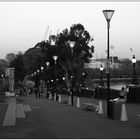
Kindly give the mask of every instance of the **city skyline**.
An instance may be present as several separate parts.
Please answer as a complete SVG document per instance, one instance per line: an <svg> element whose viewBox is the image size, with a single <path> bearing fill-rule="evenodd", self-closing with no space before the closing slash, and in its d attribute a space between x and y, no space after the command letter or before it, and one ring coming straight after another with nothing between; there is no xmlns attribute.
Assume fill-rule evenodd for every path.
<svg viewBox="0 0 140 140"><path fill-rule="evenodd" d="M133 54L135 54L136 58L140 60L139 50L140 43L139 39L140 33L139 27L140 23L140 20L138 19L140 11L140 3L136 2L75 2L0 2L0 15L1 19L0 26L0 43L1 49L0 54L0 58L4 59L7 53L16 53L21 50L23 53L30 48L34 47L37 43L44 40L45 33L48 26L49 26L49 30L48 35L51 29L51 34L57 34L57 29L60 32L66 28L70 28L70 26L74 24L81 23L94 39L94 43L95 49L94 57L106 57L107 41L107 23L102 11L102 10L107 9L111 9L115 10L115 11L110 23L110 46L114 46L110 50L110 55L117 56L121 58L127 58L131 59Z"/></svg>

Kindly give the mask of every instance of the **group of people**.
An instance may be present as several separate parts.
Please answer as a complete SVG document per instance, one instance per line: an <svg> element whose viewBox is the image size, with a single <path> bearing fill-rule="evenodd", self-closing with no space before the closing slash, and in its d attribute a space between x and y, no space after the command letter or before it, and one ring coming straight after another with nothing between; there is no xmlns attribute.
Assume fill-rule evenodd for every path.
<svg viewBox="0 0 140 140"><path fill-rule="evenodd" d="M34 90L36 98L40 98L42 96L47 96L47 87L45 81L43 81L41 80L38 86L39 87L35 87Z"/></svg>

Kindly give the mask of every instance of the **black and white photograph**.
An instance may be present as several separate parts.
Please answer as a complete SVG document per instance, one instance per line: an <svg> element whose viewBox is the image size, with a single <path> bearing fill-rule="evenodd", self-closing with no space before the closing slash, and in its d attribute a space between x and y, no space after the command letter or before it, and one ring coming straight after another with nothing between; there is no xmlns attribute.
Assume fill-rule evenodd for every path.
<svg viewBox="0 0 140 140"><path fill-rule="evenodd" d="M18 0L20 1L12 0L6 1L0 0L0 139L140 139L140 0L133 1L129 0L108 0L89 0L85 1L79 0L40 0Z"/></svg>

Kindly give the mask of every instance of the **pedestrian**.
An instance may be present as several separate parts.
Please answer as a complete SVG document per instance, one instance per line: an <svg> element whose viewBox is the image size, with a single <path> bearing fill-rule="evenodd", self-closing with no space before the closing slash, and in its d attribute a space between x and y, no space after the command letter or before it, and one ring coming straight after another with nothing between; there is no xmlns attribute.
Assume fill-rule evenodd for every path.
<svg viewBox="0 0 140 140"><path fill-rule="evenodd" d="M124 100L127 101L127 89L124 87L123 86L119 94L119 97Z"/></svg>
<svg viewBox="0 0 140 140"><path fill-rule="evenodd" d="M36 86L34 92L35 90L35 94L36 98L38 97L37 94L38 94L38 90Z"/></svg>
<svg viewBox="0 0 140 140"><path fill-rule="evenodd" d="M38 89L38 93L39 97L40 98L42 94L42 85L40 84Z"/></svg>
<svg viewBox="0 0 140 140"><path fill-rule="evenodd" d="M77 87L77 97L80 97L81 95L81 87Z"/></svg>

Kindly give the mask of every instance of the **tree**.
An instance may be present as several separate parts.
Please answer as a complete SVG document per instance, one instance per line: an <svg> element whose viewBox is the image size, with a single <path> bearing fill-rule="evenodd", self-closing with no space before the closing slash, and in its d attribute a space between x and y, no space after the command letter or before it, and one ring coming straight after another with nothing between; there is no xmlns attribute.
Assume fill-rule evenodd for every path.
<svg viewBox="0 0 140 140"><path fill-rule="evenodd" d="M17 85L19 81L23 81L24 77L25 77L26 73L23 60L23 54L21 52L17 52L19 53L15 54L15 59L12 60L10 64L11 67L15 68L15 81L16 85Z"/></svg>
<svg viewBox="0 0 140 140"><path fill-rule="evenodd" d="M10 68L10 63L15 59L16 55L13 53L8 53L5 58L6 58L7 63Z"/></svg>
<svg viewBox="0 0 140 140"><path fill-rule="evenodd" d="M91 37L89 33L85 29L83 25L79 24L74 24L68 30L67 28L63 30L63 31L56 35L51 35L47 41L42 41L36 44L34 48L29 49L24 55L24 56L26 63L26 68L27 72L32 73L45 64L46 61L50 61L50 71L51 69L49 76L50 78L54 78L54 74L53 71L54 67L54 63L53 56L56 55L58 56L57 65L57 77L59 78L63 76L64 78L64 75L66 79L65 81L68 89L70 89L71 85L71 76L74 72L74 84L79 83L81 78L85 61L87 64L90 60L88 59L92 57L92 54L90 50L91 49L89 45L88 45L91 40ZM75 41L75 46L72 53L69 45L69 41Z"/></svg>
<svg viewBox="0 0 140 140"><path fill-rule="evenodd" d="M90 60L88 59L92 57L91 51L90 53L90 48L88 44L91 38L88 32L89 31L86 31L83 25L79 24L75 24L70 27L70 30L66 29L61 32L56 38L56 46L52 48L52 47L48 49L48 52L53 52L48 54L57 55L58 55L58 61L60 65L59 69L61 69L61 70L64 75L66 79L65 81L67 85L67 88L70 89L71 85L71 76L73 72L74 78L74 84L79 83L80 83L80 79L81 79L84 66L85 61L87 64ZM68 43L68 41L75 41L75 45L73 49L73 53L72 54L71 49Z"/></svg>

